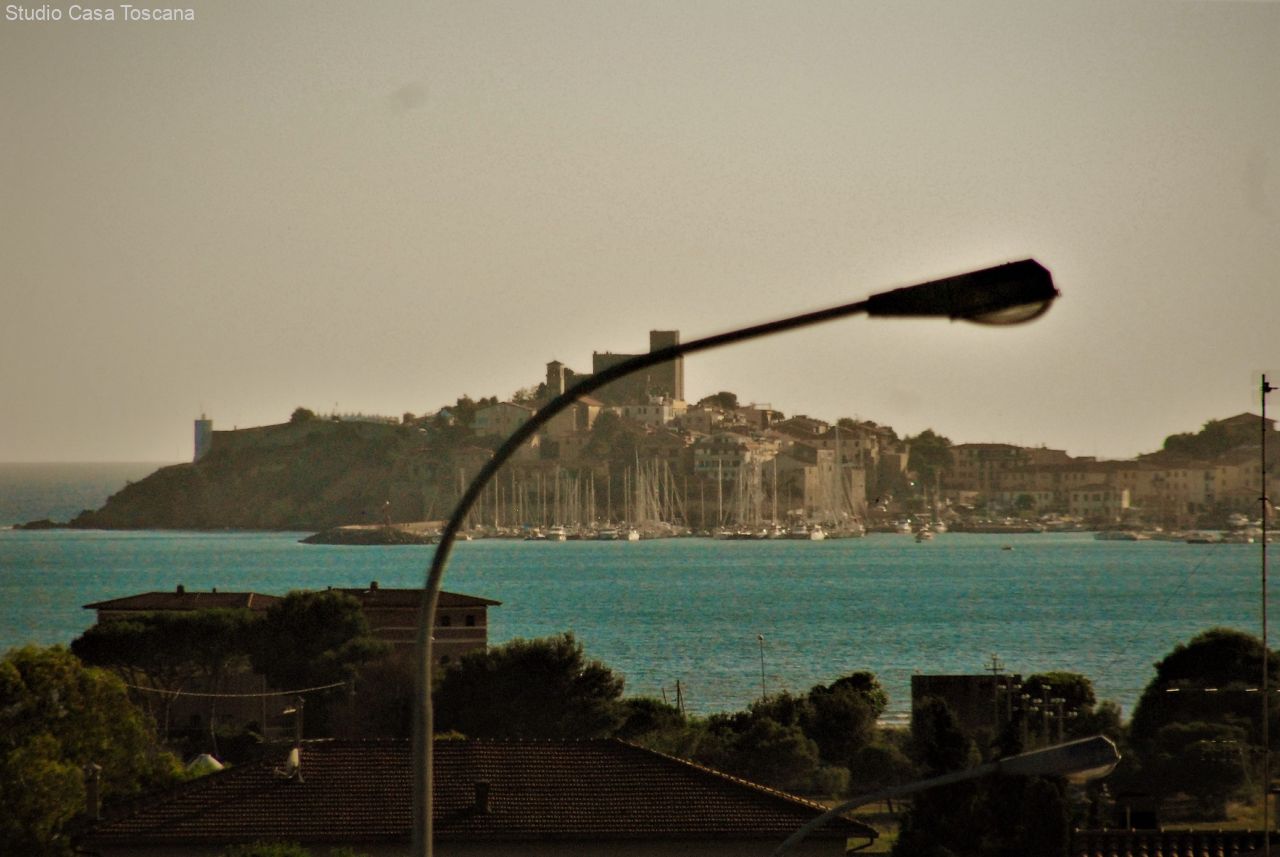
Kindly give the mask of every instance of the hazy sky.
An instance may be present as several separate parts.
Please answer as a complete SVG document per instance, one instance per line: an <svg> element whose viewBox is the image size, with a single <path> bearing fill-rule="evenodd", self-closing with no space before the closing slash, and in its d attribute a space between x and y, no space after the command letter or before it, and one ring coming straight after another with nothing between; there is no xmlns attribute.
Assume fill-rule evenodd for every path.
<svg viewBox="0 0 1280 857"><path fill-rule="evenodd" d="M1064 297L1040 322L1009 330L936 322L850 320L689 359L685 377L690 398L726 389L791 414L863 417L912 434L930 426L957 442L994 441L1065 448L1073 454L1123 458L1158 447L1165 435L1257 407L1258 373L1280 370L1280 2L740 2L211 2L195 0L195 22L73 22L66 2L59 22L0 21L0 461L189 460L193 419L206 411L218 429L283 422L295 406L391 414L432 411L462 394L503 396L540 380L550 359L589 371L592 350L644 351L650 328L679 328L687 339L981 266L1032 256L1052 270Z"/></svg>

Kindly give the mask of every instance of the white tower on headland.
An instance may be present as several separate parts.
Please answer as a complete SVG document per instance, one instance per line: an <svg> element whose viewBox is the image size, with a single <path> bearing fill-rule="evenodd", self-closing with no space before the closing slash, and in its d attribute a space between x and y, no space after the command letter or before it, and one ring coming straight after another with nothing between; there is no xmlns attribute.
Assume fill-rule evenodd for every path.
<svg viewBox="0 0 1280 857"><path fill-rule="evenodd" d="M211 450L213 435L213 422L202 413L201 418L194 421L194 453L193 462L198 462Z"/></svg>

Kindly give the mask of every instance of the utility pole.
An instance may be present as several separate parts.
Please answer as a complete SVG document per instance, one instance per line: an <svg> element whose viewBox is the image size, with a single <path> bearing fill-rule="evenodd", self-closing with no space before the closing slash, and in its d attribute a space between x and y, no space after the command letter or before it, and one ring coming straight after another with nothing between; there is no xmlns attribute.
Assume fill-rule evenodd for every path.
<svg viewBox="0 0 1280 857"><path fill-rule="evenodd" d="M765 680L764 642L764 638L762 634L758 634L757 638L759 646L761 675L761 699L762 703L766 699L767 695Z"/></svg>
<svg viewBox="0 0 1280 857"><path fill-rule="evenodd" d="M1003 664L995 653L991 654L991 665L984 670L991 673L993 677L993 730L998 734L1000 727L1000 714L999 695L1001 683L1001 674L1005 669Z"/></svg>

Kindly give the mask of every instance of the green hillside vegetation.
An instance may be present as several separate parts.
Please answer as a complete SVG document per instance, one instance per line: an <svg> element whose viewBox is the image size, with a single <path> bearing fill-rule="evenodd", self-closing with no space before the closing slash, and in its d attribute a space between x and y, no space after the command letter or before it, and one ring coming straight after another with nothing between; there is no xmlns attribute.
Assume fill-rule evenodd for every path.
<svg viewBox="0 0 1280 857"><path fill-rule="evenodd" d="M216 434L211 451L200 462L166 467L110 497L102 509L82 513L71 522L75 527L121 529L137 528L192 529L221 528L281 530L316 529L352 523L377 523L388 516L397 521L422 520L432 505L438 508L453 500L454 479L432 478L449 467L456 442L431 428L410 424L394 425L302 418L289 423ZM430 502L438 490L447 495Z"/></svg>

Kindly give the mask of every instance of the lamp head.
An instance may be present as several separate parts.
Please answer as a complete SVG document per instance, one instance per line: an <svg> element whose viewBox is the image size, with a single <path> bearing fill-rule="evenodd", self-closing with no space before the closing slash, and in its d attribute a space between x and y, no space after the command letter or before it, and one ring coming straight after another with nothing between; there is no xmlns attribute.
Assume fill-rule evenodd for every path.
<svg viewBox="0 0 1280 857"><path fill-rule="evenodd" d="M1025 776L1061 776L1073 782L1083 782L1106 775L1112 771L1120 760L1120 755L1114 743L1104 736L1095 736L1036 750L1000 760L999 769L1004 773Z"/></svg>
<svg viewBox="0 0 1280 857"><path fill-rule="evenodd" d="M946 317L984 324L1002 325L1023 323L1042 316L1059 293L1048 270L1033 259L1015 262L874 295L866 300L866 313L872 316L901 317Z"/></svg>

